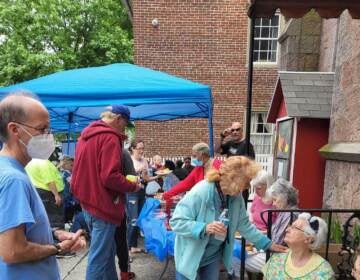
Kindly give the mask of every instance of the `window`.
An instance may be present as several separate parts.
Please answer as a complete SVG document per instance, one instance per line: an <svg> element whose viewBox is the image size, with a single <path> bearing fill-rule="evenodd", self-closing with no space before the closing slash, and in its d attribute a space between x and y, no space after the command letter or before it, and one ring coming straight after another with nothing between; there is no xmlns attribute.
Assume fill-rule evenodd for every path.
<svg viewBox="0 0 360 280"><path fill-rule="evenodd" d="M272 154L273 140L273 135L274 125L266 123L266 114L268 113L262 112L253 112L251 119L251 142L254 146L255 154L261 154L263 155L268 154L268 155Z"/></svg>
<svg viewBox="0 0 360 280"><path fill-rule="evenodd" d="M255 21L254 46L254 62L258 62L261 63L265 62L276 63L277 59L277 49L279 29L279 15L274 15L271 19L265 18L256 18Z"/></svg>

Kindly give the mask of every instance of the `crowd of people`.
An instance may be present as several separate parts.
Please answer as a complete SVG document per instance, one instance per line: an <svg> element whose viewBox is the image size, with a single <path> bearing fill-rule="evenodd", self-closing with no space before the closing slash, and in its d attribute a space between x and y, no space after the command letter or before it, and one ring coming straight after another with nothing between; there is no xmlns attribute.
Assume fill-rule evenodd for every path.
<svg viewBox="0 0 360 280"><path fill-rule="evenodd" d="M245 259L245 271L252 273L262 273L265 279L334 279L334 273L329 263L314 251L325 243L328 229L326 223L322 218L305 213L292 215L288 212L262 213L267 209L289 210L298 208L298 191L288 180L280 178L276 180L254 161L255 155L252 144L247 152L240 123L236 122L222 132L214 150L226 156L224 161L211 157L209 146L205 143L196 143L188 153L192 155L176 162L162 159L161 155L154 155L150 163L145 157L145 142L138 139L131 141L129 149L124 148L125 130L131 117L129 109L122 105L111 105L101 115L99 120L91 123L81 132L74 157L62 156L57 167L49 159L55 148L54 138L49 127L49 113L36 96L22 93L14 93L4 98L0 103L0 140L5 144L0 152L0 273L0 279L61 279L56 258L70 256L79 250L89 247L86 279L118 279L115 259L117 255L121 280L134 279L137 275L130 269L131 257L145 252L138 242L141 233L136 222L146 198L161 192L161 199L166 202L166 212L170 217L170 226L176 235L174 254L177 279L217 280L223 267L235 276L241 275L240 266L233 255L235 236L239 234L257 249ZM360 279L360 259L358 251L352 273L355 279ZM246 208L250 185L255 191L249 213ZM272 220L271 239L267 237L268 220ZM272 251L270 259L266 260L266 250ZM174 198L181 196L181 200L174 204ZM170 211L176 203L175 211Z"/></svg>

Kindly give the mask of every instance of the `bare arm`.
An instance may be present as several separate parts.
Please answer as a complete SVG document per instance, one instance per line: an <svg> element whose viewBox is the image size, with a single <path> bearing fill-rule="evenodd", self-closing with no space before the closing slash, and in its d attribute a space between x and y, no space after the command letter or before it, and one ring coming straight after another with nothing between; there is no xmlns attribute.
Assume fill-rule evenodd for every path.
<svg viewBox="0 0 360 280"><path fill-rule="evenodd" d="M50 244L43 245L27 241L24 232L25 228L23 224L19 226L11 229L4 232L0 233L0 256L5 263L12 264L28 262L38 261L56 254L58 251L54 245ZM82 231L80 230L76 233L62 233L62 231L57 232L62 242L58 243L58 244L63 252L76 251L86 247L86 241L81 237Z"/></svg>
<svg viewBox="0 0 360 280"><path fill-rule="evenodd" d="M54 203L58 206L60 206L62 202L61 196L59 194L57 190L55 182L51 182L47 184L49 188L49 189L52 193L54 195L55 199L56 202Z"/></svg>
<svg viewBox="0 0 360 280"><path fill-rule="evenodd" d="M25 262L38 261L45 258L57 254L57 249L52 245L41 245L36 243L28 242L24 234L25 228L23 224L19 226L11 229L4 232L0 233L0 255L5 263L12 264Z"/></svg>

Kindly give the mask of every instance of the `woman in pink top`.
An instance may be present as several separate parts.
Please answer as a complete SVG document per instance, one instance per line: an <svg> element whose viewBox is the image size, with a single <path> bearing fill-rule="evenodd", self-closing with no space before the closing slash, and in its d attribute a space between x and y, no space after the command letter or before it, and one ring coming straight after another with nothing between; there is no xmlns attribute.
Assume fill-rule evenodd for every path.
<svg viewBox="0 0 360 280"><path fill-rule="evenodd" d="M259 230L263 231L267 231L267 225L261 218L261 212L267 209L272 209L274 208L272 204L272 199L267 197L266 193L267 187L270 187L274 180L270 174L264 170L260 170L255 178L250 182L251 186L255 189L255 193L252 204L250 210L251 215L251 219L254 224ZM276 218L276 213L272 213L272 222L274 222ZM267 214L263 215L266 222L268 218L268 215Z"/></svg>

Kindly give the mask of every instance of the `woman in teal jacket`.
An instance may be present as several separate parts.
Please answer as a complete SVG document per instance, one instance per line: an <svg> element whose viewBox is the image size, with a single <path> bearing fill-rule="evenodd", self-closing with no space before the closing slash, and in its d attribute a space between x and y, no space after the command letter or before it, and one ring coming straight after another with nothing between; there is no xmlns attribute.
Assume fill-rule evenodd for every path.
<svg viewBox="0 0 360 280"><path fill-rule="evenodd" d="M175 247L176 280L186 279L195 280L198 276L200 280L218 280L221 260L229 272L231 268L231 261L235 232L239 231L244 238L252 242L256 248L265 250L270 249L274 251L285 251L286 247L271 242L264 234L259 231L250 223L241 193L244 189L248 188L250 180L255 177L257 172L260 168L254 161L242 156L235 156L226 160L221 166L219 170L212 170L208 172L206 179L195 185L178 204L170 221L171 227L176 234ZM224 208L228 209L229 226L225 227L223 223L217 221ZM214 234L226 236L225 240L221 241L216 238Z"/></svg>

